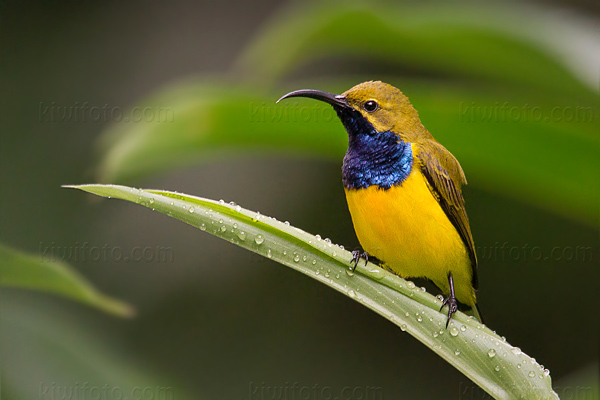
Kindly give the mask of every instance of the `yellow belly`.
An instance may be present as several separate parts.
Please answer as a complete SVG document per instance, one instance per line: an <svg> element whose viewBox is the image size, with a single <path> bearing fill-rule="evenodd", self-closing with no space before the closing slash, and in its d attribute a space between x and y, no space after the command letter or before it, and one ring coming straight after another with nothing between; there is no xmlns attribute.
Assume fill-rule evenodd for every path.
<svg viewBox="0 0 600 400"><path fill-rule="evenodd" d="M424 277L430 279L445 293L449 292L447 277L452 272L457 300L472 307L476 303L475 293L471 285L472 269L470 260L464 244L458 233L431 192L418 168L413 168L412 172L402 184L385 191L375 186L364 189L346 189L347 202L357 236L364 250L384 262L385 266L393 272L403 277Z"/></svg>

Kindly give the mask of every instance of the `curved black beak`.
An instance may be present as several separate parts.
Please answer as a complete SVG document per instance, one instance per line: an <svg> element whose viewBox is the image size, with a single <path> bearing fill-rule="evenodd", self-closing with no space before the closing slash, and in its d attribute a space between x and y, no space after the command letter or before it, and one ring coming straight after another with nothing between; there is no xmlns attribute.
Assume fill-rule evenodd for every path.
<svg viewBox="0 0 600 400"><path fill-rule="evenodd" d="M351 107L343 95L337 95L322 91L310 89L303 89L291 92L281 97L277 102L277 103L284 99L292 97L303 97L312 98L318 100L323 101L334 106L345 108Z"/></svg>

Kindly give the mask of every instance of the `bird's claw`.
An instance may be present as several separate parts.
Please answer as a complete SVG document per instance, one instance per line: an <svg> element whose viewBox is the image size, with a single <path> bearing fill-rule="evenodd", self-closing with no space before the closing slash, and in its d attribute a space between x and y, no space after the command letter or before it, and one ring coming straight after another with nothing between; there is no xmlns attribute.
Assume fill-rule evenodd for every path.
<svg viewBox="0 0 600 400"><path fill-rule="evenodd" d="M361 258L365 260L365 266L367 265L369 256L368 256L367 252L362 252L359 250L356 250L352 251L353 258L350 262L350 270L353 271L355 270Z"/></svg>
<svg viewBox="0 0 600 400"><path fill-rule="evenodd" d="M447 319L446 328L448 328L449 323L452 316L458 309L458 302L454 296L452 295L451 295L445 299L442 304L440 311L444 308L444 306L448 305L448 317Z"/></svg>

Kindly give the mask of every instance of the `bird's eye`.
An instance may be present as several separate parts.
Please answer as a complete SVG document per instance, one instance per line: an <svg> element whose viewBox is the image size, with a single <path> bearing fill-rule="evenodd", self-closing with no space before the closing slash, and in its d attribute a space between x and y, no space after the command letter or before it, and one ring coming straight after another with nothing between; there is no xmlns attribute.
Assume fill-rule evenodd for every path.
<svg viewBox="0 0 600 400"><path fill-rule="evenodd" d="M373 100L368 100L370 101L366 101L363 105L364 110L370 113L376 111L379 107L379 106L377 102Z"/></svg>

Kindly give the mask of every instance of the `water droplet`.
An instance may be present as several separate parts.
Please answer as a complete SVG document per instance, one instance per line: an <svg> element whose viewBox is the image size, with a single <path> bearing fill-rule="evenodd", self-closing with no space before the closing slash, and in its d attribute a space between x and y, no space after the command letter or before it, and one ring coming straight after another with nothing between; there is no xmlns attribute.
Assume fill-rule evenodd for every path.
<svg viewBox="0 0 600 400"><path fill-rule="evenodd" d="M465 325L461 325L460 327L460 331L464 332L466 331L466 327Z"/></svg>
<svg viewBox="0 0 600 400"><path fill-rule="evenodd" d="M426 292L426 288L425 287L421 287L420 289L422 292Z"/></svg>
<svg viewBox="0 0 600 400"><path fill-rule="evenodd" d="M517 355L521 354L521 349L518 347L513 347L511 350L512 353L516 355Z"/></svg>
<svg viewBox="0 0 600 400"><path fill-rule="evenodd" d="M172 202L171 200L170 205L173 206L174 204L173 200Z"/></svg>
<svg viewBox="0 0 600 400"><path fill-rule="evenodd" d="M370 276L376 280L379 280L383 279L384 275L383 271L381 270L382 269L376 268L369 271L370 272Z"/></svg>
<svg viewBox="0 0 600 400"><path fill-rule="evenodd" d="M457 356L461 355L460 354L460 350L459 349L455 349L454 354Z"/></svg>
<svg viewBox="0 0 600 400"><path fill-rule="evenodd" d="M261 245L264 241L264 236L262 234L258 234L255 238L255 240L254 238L256 244Z"/></svg>
<svg viewBox="0 0 600 400"><path fill-rule="evenodd" d="M452 326L449 331L450 335L454 337L458 336L459 332L459 330L454 326Z"/></svg>
<svg viewBox="0 0 600 400"><path fill-rule="evenodd" d="M402 331L406 331L407 326L405 325L407 324L401 324L400 328L401 328Z"/></svg>
<svg viewBox="0 0 600 400"><path fill-rule="evenodd" d="M407 284L407 285L409 289L413 289L415 288L415 284L411 281L410 280Z"/></svg>
<svg viewBox="0 0 600 400"><path fill-rule="evenodd" d="M219 219L218 223L219 221L219 224L223 224L224 220L223 222L223 219Z"/></svg>
<svg viewBox="0 0 600 400"><path fill-rule="evenodd" d="M346 274L351 277L355 275L354 274L349 268L347 271L346 269Z"/></svg>
<svg viewBox="0 0 600 400"><path fill-rule="evenodd" d="M535 373L536 372L530 371L528 374L528 375L530 378L534 378L536 376Z"/></svg>
<svg viewBox="0 0 600 400"><path fill-rule="evenodd" d="M225 203L226 202L222 199L220 199L219 202L219 204L224 205Z"/></svg>
<svg viewBox="0 0 600 400"><path fill-rule="evenodd" d="M312 265L316 265L317 264L317 260L313 260L312 263Z"/></svg>
<svg viewBox="0 0 600 400"><path fill-rule="evenodd" d="M236 223L234 223L233 226L234 229L237 229L238 228L238 224Z"/></svg>
<svg viewBox="0 0 600 400"><path fill-rule="evenodd" d="M285 249L283 252L283 256L287 256L287 252Z"/></svg>
<svg viewBox="0 0 600 400"><path fill-rule="evenodd" d="M318 234L315 236L318 242L319 241L322 239L320 235Z"/></svg>
<svg viewBox="0 0 600 400"><path fill-rule="evenodd" d="M498 365L493 369L497 372L501 371L500 370L500 366Z"/></svg>
<svg viewBox="0 0 600 400"><path fill-rule="evenodd" d="M521 363L517 364L517 368L521 369L519 368L521 368L521 364L519 364Z"/></svg>
<svg viewBox="0 0 600 400"><path fill-rule="evenodd" d="M155 201L154 198L150 198L149 202L150 204L154 204Z"/></svg>
<svg viewBox="0 0 600 400"><path fill-rule="evenodd" d="M289 221L285 221L284 223L286 226L290 226L290 222Z"/></svg>
<svg viewBox="0 0 600 400"><path fill-rule="evenodd" d="M339 248L343 250L345 250L345 247L342 245L338 245Z"/></svg>
<svg viewBox="0 0 600 400"><path fill-rule="evenodd" d="M271 249L268 249L267 253L267 257L270 258L272 258L272 254Z"/></svg>
<svg viewBox="0 0 600 400"><path fill-rule="evenodd" d="M422 320L423 320L421 316L418 316L417 319L418 322L422 322Z"/></svg>
<svg viewBox="0 0 600 400"><path fill-rule="evenodd" d="M331 244L332 243L331 239L327 238L325 238L324 241L329 244Z"/></svg>
<svg viewBox="0 0 600 400"><path fill-rule="evenodd" d="M194 213L195 211L193 207L190 207L188 211L190 212L188 213Z"/></svg>
<svg viewBox="0 0 600 400"><path fill-rule="evenodd" d="M201 230L204 231L206 230L206 226L203 222L200 227Z"/></svg>
<svg viewBox="0 0 600 400"><path fill-rule="evenodd" d="M436 338L440 335L439 334L438 331L434 331L433 333L433 337Z"/></svg>
<svg viewBox="0 0 600 400"><path fill-rule="evenodd" d="M354 298L356 297L356 292L355 294L354 290L349 290L348 293L349 297Z"/></svg>
<svg viewBox="0 0 600 400"><path fill-rule="evenodd" d="M337 254L334 250L332 253L333 258L334 257L338 256L337 255Z"/></svg>
<svg viewBox="0 0 600 400"><path fill-rule="evenodd" d="M340 274L336 274L335 278L336 276L336 279L339 279L340 278Z"/></svg>
<svg viewBox="0 0 600 400"><path fill-rule="evenodd" d="M305 262L306 262L308 258L307 257L305 254L302 258L302 261Z"/></svg>
<svg viewBox="0 0 600 400"><path fill-rule="evenodd" d="M235 208L236 211L239 212L240 212L242 208L240 207L242 206L237 205Z"/></svg>
<svg viewBox="0 0 600 400"><path fill-rule="evenodd" d="M239 231L237 234L237 235L240 239L240 240L244 241L246 237L246 233L243 231Z"/></svg>
<svg viewBox="0 0 600 400"><path fill-rule="evenodd" d="M293 256L295 257L293 258L294 262L299 262L300 260L300 256L297 254Z"/></svg>
<svg viewBox="0 0 600 400"><path fill-rule="evenodd" d="M228 228L224 225L222 225L220 229L222 232L225 232L227 229Z"/></svg>
<svg viewBox="0 0 600 400"><path fill-rule="evenodd" d="M543 374L544 377L546 377L550 375L550 371L548 369L544 369Z"/></svg>
<svg viewBox="0 0 600 400"><path fill-rule="evenodd" d="M445 301L444 300L444 297L440 294L435 297L441 302Z"/></svg>
<svg viewBox="0 0 600 400"><path fill-rule="evenodd" d="M496 351L494 349L490 349L488 352L488 356L491 358L495 357L496 355Z"/></svg>

